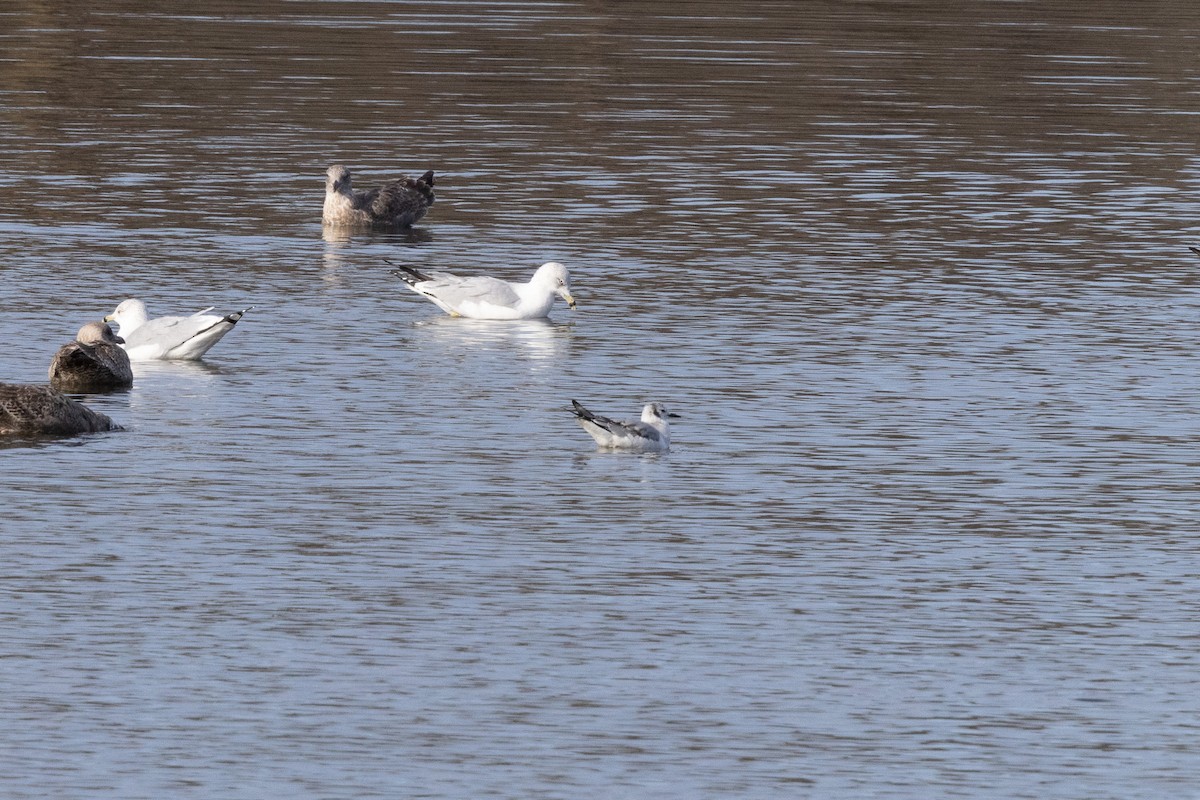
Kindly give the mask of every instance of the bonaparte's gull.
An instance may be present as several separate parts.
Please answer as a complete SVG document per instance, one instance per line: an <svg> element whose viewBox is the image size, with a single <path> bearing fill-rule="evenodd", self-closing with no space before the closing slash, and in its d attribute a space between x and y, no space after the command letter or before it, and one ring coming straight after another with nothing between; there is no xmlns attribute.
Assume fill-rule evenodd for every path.
<svg viewBox="0 0 1200 800"><path fill-rule="evenodd" d="M133 298L122 301L104 320L118 322L120 337L124 339L123 347L133 361L169 359L195 360L200 358L227 333L231 330L250 308L224 315L207 313L214 307L208 308L189 316L166 316L149 320L144 302Z"/></svg>
<svg viewBox="0 0 1200 800"><path fill-rule="evenodd" d="M667 418L677 416L667 412L662 403L649 403L644 406L640 420L619 421L592 413L577 401L572 400L573 411L579 423L601 447L639 452L666 451L670 445L670 428Z"/></svg>
<svg viewBox="0 0 1200 800"><path fill-rule="evenodd" d="M67 392L92 392L132 386L133 376L129 357L121 346L125 340L115 334L105 322L93 322L81 327L75 341L64 345L56 352L49 369L49 384L57 390Z"/></svg>
<svg viewBox="0 0 1200 800"><path fill-rule="evenodd" d="M546 317L551 309L555 296L562 297L573 310L577 305L570 292L568 270L559 262L547 262L538 268L529 283L514 283L488 276L461 277L450 273L437 271L423 272L413 267L398 265L395 272L413 291L425 296L452 316L494 320L533 319Z"/></svg>
<svg viewBox="0 0 1200 800"><path fill-rule="evenodd" d="M353 190L351 173L344 165L333 165L327 169L326 192L323 210L323 222L329 225L376 225L409 226L424 217L434 201L434 175L432 169L419 178L404 176L389 184L372 190Z"/></svg>

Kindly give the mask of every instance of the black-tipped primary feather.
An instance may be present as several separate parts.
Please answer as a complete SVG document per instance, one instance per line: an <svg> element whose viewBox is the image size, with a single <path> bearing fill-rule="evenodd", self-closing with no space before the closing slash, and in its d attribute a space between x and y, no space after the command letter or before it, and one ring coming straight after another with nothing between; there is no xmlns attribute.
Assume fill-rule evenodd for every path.
<svg viewBox="0 0 1200 800"><path fill-rule="evenodd" d="M575 415L579 418L593 423L607 430L611 430L611 426L614 421L597 415L590 411L573 398L571 401Z"/></svg>
<svg viewBox="0 0 1200 800"><path fill-rule="evenodd" d="M422 272L414 267L397 263L385 258L384 262L396 268L392 273L406 283L411 286L417 283L432 280L432 277Z"/></svg>

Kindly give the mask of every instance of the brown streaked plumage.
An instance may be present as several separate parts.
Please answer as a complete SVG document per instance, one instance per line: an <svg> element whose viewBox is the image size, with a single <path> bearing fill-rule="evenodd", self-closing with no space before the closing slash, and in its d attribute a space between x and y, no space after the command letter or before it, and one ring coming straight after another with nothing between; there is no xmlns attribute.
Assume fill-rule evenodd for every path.
<svg viewBox="0 0 1200 800"><path fill-rule="evenodd" d="M352 177L349 169L341 165L332 165L327 171L323 219L326 225L375 225L410 226L425 216L434 201L434 175L432 169L419 178L404 176L389 184L376 189L356 191L352 188Z"/></svg>
<svg viewBox="0 0 1200 800"><path fill-rule="evenodd" d="M78 333L75 341L62 346L55 355L49 369L50 386L60 391L71 392L97 392L132 386L133 376L129 357L121 346L124 342L105 322L92 322L82 327Z"/></svg>
<svg viewBox="0 0 1200 800"><path fill-rule="evenodd" d="M105 431L122 430L109 416L93 411L56 390L46 386L0 383L0 435L17 436L56 435L72 435Z"/></svg>

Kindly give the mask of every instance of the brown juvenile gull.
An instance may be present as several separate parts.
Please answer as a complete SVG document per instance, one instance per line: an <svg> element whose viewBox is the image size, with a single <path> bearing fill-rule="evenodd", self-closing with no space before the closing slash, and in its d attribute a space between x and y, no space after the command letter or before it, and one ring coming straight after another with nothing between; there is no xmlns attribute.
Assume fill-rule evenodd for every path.
<svg viewBox="0 0 1200 800"><path fill-rule="evenodd" d="M649 403L644 406L640 420L619 421L593 413L576 401L572 400L573 411L579 423L601 447L637 452L667 451L670 445L670 429L667 418L677 416L668 412L662 403Z"/></svg>
<svg viewBox="0 0 1200 800"><path fill-rule="evenodd" d="M94 392L132 386L133 376L129 357L121 346L125 340L115 335L110 327L103 322L92 322L82 327L78 333L75 341L62 346L55 355L49 369L50 385L57 390L67 392Z"/></svg>
<svg viewBox="0 0 1200 800"><path fill-rule="evenodd" d="M434 201L434 174L432 169L419 178L404 176L389 184L376 189L356 191L351 188L351 172L343 165L333 165L327 169L326 192L323 210L323 223L331 225L370 225L409 226L424 217Z"/></svg>
<svg viewBox="0 0 1200 800"><path fill-rule="evenodd" d="M177 359L182 360L198 360L227 333L231 330L250 308L228 314L208 314L212 307L188 316L168 316L149 319L145 304L139 299L131 298L121 302L112 313L103 318L105 322L114 321L120 326L119 332L124 341L123 347L132 361Z"/></svg>
<svg viewBox="0 0 1200 800"><path fill-rule="evenodd" d="M108 416L94 411L54 389L44 386L0 383L0 435L17 436L50 435L71 435L104 431L122 430Z"/></svg>
<svg viewBox="0 0 1200 800"><path fill-rule="evenodd" d="M570 292L568 268L558 262L547 262L538 268L528 283L514 283L488 276L461 277L447 272L432 271L425 273L413 267L395 264L398 269L393 272L415 292L426 297L452 316L489 320L538 319L548 315L556 296L565 300L572 310L577 305Z"/></svg>

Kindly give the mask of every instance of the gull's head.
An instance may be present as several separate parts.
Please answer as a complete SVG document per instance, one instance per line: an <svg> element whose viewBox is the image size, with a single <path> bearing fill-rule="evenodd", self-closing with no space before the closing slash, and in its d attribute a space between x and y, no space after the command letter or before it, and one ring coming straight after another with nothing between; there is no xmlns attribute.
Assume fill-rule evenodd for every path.
<svg viewBox="0 0 1200 800"><path fill-rule="evenodd" d="M147 320L147 312L144 303L137 298L130 298L121 302L112 313L103 318L104 322L116 322L123 330L137 327Z"/></svg>
<svg viewBox="0 0 1200 800"><path fill-rule="evenodd" d="M668 418L678 418L678 414L669 413L664 403L654 402L645 405L642 412L641 422L652 423L661 422L665 425Z"/></svg>
<svg viewBox="0 0 1200 800"><path fill-rule="evenodd" d="M110 326L103 322L92 322L83 326L79 331L76 338L77 342L87 345L94 345L105 343L123 344L124 340L113 332Z"/></svg>
<svg viewBox="0 0 1200 800"><path fill-rule="evenodd" d="M333 192L337 193L349 191L351 185L351 174L348 168L342 165L332 165L327 169L326 186L327 192Z"/></svg>
<svg viewBox="0 0 1200 800"><path fill-rule="evenodd" d="M570 291L568 270L561 262L546 262L535 272L534 281L540 285L544 285L551 289L566 302L570 309L576 309L576 302Z"/></svg>

